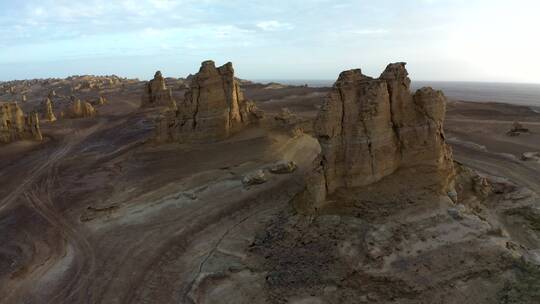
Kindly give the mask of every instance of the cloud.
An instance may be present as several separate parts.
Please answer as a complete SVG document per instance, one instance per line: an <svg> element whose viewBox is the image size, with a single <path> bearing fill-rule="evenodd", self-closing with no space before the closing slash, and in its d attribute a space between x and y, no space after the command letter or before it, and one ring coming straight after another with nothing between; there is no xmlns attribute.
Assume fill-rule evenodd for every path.
<svg viewBox="0 0 540 304"><path fill-rule="evenodd" d="M252 33L253 31L245 29L232 25L219 25L212 30L217 38L225 38L239 36Z"/></svg>
<svg viewBox="0 0 540 304"><path fill-rule="evenodd" d="M169 0L150 0L150 4L152 4L156 9L165 10L172 9L178 5L179 4L175 1Z"/></svg>
<svg viewBox="0 0 540 304"><path fill-rule="evenodd" d="M37 0L13 1L0 1L0 64L15 63L24 68L30 62L56 62L74 58L84 58L84 62L102 62L104 57L149 56L149 63L170 54L170 58L193 58L197 61L203 57L234 61L258 71L265 69L263 77L273 69L277 73L297 73L288 69L305 57L305 66L316 66L320 71L297 69L307 77L332 77L341 70L353 66L372 67L375 72L384 64L397 58L420 64L427 61L440 63L444 67L434 69L430 63L416 77L458 80L467 74L469 79L477 77L467 71L486 71L484 75L493 74L515 75L540 82L536 74L540 66L540 61L535 59L540 52L540 44L535 39L540 20L533 15L540 9L539 0L386 0L379 1L335 0L121 0ZM506 63L504 70L495 64L494 72L483 63L489 60ZM0 68L0 77L11 78L17 71ZM261 63L260 57L270 58L269 62L282 62L284 67ZM475 69L460 66L464 71L457 73L456 62L465 62ZM134 65L115 65L118 70L135 69ZM50 69L42 68L42 76L51 73Z"/></svg>
<svg viewBox="0 0 540 304"><path fill-rule="evenodd" d="M148 38L162 38L167 34L165 30L153 28L149 27L150 28L146 28L141 31L141 36Z"/></svg>
<svg viewBox="0 0 540 304"><path fill-rule="evenodd" d="M256 23L256 27L264 31L270 31L289 30L293 28L293 26L289 23L285 23L274 20L271 20L267 21L263 21Z"/></svg>
<svg viewBox="0 0 540 304"><path fill-rule="evenodd" d="M386 29L378 28L380 29L358 29L349 31L349 33L359 35L377 35L386 34L390 32Z"/></svg>

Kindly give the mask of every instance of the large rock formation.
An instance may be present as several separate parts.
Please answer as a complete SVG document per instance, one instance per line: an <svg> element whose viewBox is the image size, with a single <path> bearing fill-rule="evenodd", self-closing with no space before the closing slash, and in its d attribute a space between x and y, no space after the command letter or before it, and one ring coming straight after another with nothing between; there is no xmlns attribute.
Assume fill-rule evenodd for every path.
<svg viewBox="0 0 540 304"><path fill-rule="evenodd" d="M153 79L148 82L145 88L142 98L141 103L141 107L151 107L164 106L168 107L173 110L177 110L176 102L173 97L171 89L167 88L165 80L159 70L155 74Z"/></svg>
<svg viewBox="0 0 540 304"><path fill-rule="evenodd" d="M32 113L26 116L16 102L10 103L4 103L0 104L0 143L7 143L19 140L42 140L42 136L39 124L39 118L37 113Z"/></svg>
<svg viewBox="0 0 540 304"><path fill-rule="evenodd" d="M178 105L178 111L174 113L168 112L158 121L157 135L158 141L168 141L172 140L181 142L215 140L224 139L241 129L261 116L256 110L254 103L245 99L239 85L234 76L234 70L232 64L228 63L216 69L214 61L205 61L197 74L192 77L190 84L190 89L186 92L184 102Z"/></svg>
<svg viewBox="0 0 540 304"><path fill-rule="evenodd" d="M57 120L57 119L54 113L52 105L52 102L50 98L48 98L45 100L44 107L44 119L50 122L53 122Z"/></svg>
<svg viewBox="0 0 540 304"><path fill-rule="evenodd" d="M320 200L340 188L348 188L365 186L376 182L398 171L412 169L410 179L402 181L416 187L415 183L422 183L418 175L424 175L429 183L417 186L426 187L442 193L451 189L454 172L451 149L446 145L443 129L446 99L442 92L427 88L422 88L412 95L410 91L410 81L404 62L389 65L378 79L363 75L359 69L342 72L321 109L315 123L315 132L322 148L320 166L315 172L323 181L314 183L317 187L309 189L315 204L321 204Z"/></svg>

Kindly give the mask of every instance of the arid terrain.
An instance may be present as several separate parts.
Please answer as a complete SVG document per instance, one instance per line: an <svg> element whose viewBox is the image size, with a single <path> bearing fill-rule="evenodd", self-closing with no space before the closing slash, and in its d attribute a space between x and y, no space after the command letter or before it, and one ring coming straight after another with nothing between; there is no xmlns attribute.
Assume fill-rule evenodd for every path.
<svg viewBox="0 0 540 304"><path fill-rule="evenodd" d="M489 102L446 101L441 92L429 90L410 91L404 64L390 65L378 79L367 78L356 69L342 73L334 88L262 84L236 79L231 65L216 67L209 61L202 64L200 72L185 79L158 74L149 82L110 76L76 76L65 79L27 80L0 83L0 102L16 102L21 112L21 131L13 129L13 118L6 125L6 142L0 144L0 303L461 303L540 303L540 153L540 113L529 107ZM34 111L39 118L40 140L35 137L36 124L29 118ZM318 195L318 184L324 189L324 196Z"/></svg>

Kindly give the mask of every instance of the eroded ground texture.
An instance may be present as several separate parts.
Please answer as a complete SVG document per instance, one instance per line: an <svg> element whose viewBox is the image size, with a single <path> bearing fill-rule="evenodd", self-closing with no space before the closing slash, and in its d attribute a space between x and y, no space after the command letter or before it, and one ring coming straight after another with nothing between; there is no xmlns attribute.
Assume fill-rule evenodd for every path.
<svg viewBox="0 0 540 304"><path fill-rule="evenodd" d="M398 172L370 186L337 191L327 198L333 203L311 215L298 214L291 201L305 186L304 172L310 169L321 149L310 127L329 89L241 83L244 94L266 113L263 119L222 141L191 144L172 143L158 144L153 140L155 124L160 108L139 108L145 83L113 77L109 80L74 79L9 84L0 96L1 101L20 101L25 94L27 101L18 104L27 112L42 108L43 101L54 90L52 101L58 118L56 122L41 121L42 141L18 141L0 147L0 303L540 303L540 162L522 159L522 153L540 151L540 114L529 108L499 104L450 101L445 123L447 141L452 145L457 176L456 193L435 196L431 191L408 191L406 184L423 176L409 172ZM70 94L96 104L97 116L77 119L61 118L59 111L68 105ZM177 103L182 101L185 89L184 80L165 78ZM270 172L277 161L294 161L298 169L279 173ZM512 137L507 134L517 119L530 131ZM291 130L289 115L304 132ZM265 182L247 178L255 176L263 169ZM104 105L96 103L101 95L108 100Z"/></svg>

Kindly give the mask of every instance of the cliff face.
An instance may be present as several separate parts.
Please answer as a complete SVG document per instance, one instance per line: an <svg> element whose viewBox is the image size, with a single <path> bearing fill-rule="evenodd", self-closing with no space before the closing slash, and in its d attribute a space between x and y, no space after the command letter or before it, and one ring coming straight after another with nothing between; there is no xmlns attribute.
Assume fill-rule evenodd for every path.
<svg viewBox="0 0 540 304"><path fill-rule="evenodd" d="M245 99L238 83L234 76L234 70L232 64L228 63L217 69L213 61L205 61L197 74L191 78L190 89L186 92L184 102L178 105L176 114L166 113L158 123L157 132L158 140L163 141L171 140L184 142L225 139L256 119L254 104Z"/></svg>
<svg viewBox="0 0 540 304"><path fill-rule="evenodd" d="M42 136L39 124L39 118L37 113L32 113L26 116L16 102L11 103L4 103L0 104L0 143L8 143L19 140L42 140Z"/></svg>
<svg viewBox="0 0 540 304"><path fill-rule="evenodd" d="M176 110L176 102L173 98L171 89L167 88L165 80L160 71L157 71L154 76L154 78L147 83L142 98L141 103L141 107L151 107L164 106L168 107L173 110Z"/></svg>
<svg viewBox="0 0 540 304"><path fill-rule="evenodd" d="M422 88L412 95L410 91L410 80L403 62L389 65L378 79L371 78L362 74L359 69L342 72L322 107L315 122L315 132L322 148L320 173L325 185L325 191L329 194L342 187L347 188L365 186L376 182L400 169L411 169L431 175L432 185L423 185L442 192L450 189L454 173L451 149L446 145L443 129L446 99L442 92L427 88ZM411 180L403 182L414 184L416 179L411 175Z"/></svg>

